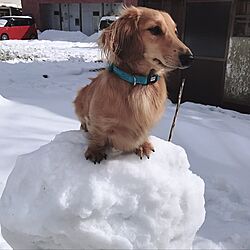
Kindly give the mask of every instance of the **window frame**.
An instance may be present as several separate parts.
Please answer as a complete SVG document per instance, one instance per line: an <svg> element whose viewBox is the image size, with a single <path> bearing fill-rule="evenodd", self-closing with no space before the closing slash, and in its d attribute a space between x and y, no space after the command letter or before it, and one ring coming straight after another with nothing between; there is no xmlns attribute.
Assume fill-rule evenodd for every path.
<svg viewBox="0 0 250 250"><path fill-rule="evenodd" d="M233 31L232 36L235 37L250 37L250 0L238 0L236 3L234 20L233 27ZM245 12L240 12L243 10L245 10ZM242 28L239 27L241 26ZM245 7L244 5L245 3Z"/></svg>

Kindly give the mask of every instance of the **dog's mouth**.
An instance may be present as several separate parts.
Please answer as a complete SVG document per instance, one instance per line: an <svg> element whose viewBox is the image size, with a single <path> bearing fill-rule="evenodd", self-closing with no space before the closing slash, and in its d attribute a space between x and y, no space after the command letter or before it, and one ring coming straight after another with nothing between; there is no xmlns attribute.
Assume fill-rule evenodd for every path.
<svg viewBox="0 0 250 250"><path fill-rule="evenodd" d="M182 69L180 70L186 69L190 67L190 65L174 65L171 63L172 64L168 63L164 62L164 63L159 59L158 58L154 58L153 61L159 65L160 67L171 70Z"/></svg>
<svg viewBox="0 0 250 250"><path fill-rule="evenodd" d="M182 70L185 69L189 68L191 66L178 66L177 68Z"/></svg>
<svg viewBox="0 0 250 250"><path fill-rule="evenodd" d="M157 58L154 58L153 61L159 65L161 67L167 69L174 70L178 68L178 66L175 66L168 64L163 63L162 61Z"/></svg>
<svg viewBox="0 0 250 250"><path fill-rule="evenodd" d="M162 61L156 58L154 58L153 61L157 63L159 65L163 67L167 67L161 62Z"/></svg>

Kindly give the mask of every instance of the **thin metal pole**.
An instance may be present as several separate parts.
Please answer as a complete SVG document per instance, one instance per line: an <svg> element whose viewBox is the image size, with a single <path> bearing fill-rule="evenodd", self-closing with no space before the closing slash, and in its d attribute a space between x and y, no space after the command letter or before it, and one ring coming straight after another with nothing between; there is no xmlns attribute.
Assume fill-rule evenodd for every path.
<svg viewBox="0 0 250 250"><path fill-rule="evenodd" d="M168 141L171 141L172 140L173 132L174 128L176 124L176 121L177 117L181 102L182 95L184 87L185 81L187 79L183 78L182 81L182 82L179 93L178 100L176 107L175 113L172 123L169 135Z"/></svg>

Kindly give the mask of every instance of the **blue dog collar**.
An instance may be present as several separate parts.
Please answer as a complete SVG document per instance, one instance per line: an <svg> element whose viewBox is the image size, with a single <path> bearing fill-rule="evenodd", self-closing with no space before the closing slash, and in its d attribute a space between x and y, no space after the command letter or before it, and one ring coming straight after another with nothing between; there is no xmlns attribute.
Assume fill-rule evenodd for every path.
<svg viewBox="0 0 250 250"><path fill-rule="evenodd" d="M160 79L160 76L156 74L150 74L147 76L130 75L114 65L115 64L110 64L108 68L109 71L114 73L115 74L120 78L125 81L129 82L129 83L134 85L138 84L141 85L145 85L152 84L156 82Z"/></svg>

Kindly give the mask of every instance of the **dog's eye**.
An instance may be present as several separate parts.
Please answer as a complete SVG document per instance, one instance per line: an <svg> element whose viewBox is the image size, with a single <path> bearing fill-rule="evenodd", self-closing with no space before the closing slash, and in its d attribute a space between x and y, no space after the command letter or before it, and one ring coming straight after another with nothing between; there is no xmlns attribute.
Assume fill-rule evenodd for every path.
<svg viewBox="0 0 250 250"><path fill-rule="evenodd" d="M156 26L148 29L151 33L152 35L157 36L162 35L163 34L162 29L158 26Z"/></svg>

